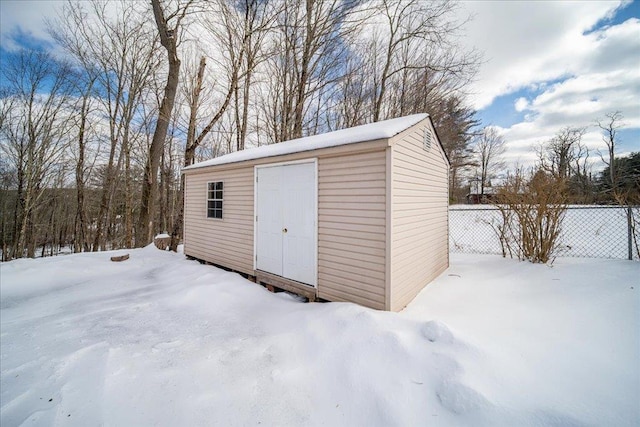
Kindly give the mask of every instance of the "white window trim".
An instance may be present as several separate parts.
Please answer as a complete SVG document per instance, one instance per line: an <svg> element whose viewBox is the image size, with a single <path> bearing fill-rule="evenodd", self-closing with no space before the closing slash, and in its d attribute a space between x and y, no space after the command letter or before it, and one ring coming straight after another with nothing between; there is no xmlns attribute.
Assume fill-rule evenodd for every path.
<svg viewBox="0 0 640 427"><path fill-rule="evenodd" d="M205 202L206 200L205 209L205 219L209 220L213 220L222 221L224 218L224 197L226 189L225 188L225 180L215 180L213 181L207 181L205 191L206 191L205 196ZM208 195L209 191L209 184L213 183L217 183L219 182L223 184L223 198L221 199L222 203L222 215L220 218L212 217L208 217L208 202L217 200L219 199L209 199Z"/></svg>

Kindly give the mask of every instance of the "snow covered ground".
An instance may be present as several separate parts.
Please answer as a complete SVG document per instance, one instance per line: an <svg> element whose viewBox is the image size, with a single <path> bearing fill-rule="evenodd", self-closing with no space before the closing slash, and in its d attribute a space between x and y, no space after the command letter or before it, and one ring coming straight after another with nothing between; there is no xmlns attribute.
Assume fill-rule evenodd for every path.
<svg viewBox="0 0 640 427"><path fill-rule="evenodd" d="M303 303L286 293L273 294L239 276L151 247L129 251L131 259L118 263L108 261L112 253L91 253L0 264L0 425L159 426L240 425L411 426L415 425L532 426L603 425L627 426L640 425L640 263L620 260L557 259L553 267L483 255L454 254L449 268L401 313L380 312L345 303Z"/></svg>

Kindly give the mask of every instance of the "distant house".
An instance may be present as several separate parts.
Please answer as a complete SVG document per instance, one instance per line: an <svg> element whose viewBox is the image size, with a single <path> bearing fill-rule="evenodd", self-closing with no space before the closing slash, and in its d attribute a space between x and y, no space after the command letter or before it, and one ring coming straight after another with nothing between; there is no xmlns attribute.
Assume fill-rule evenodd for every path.
<svg viewBox="0 0 640 427"><path fill-rule="evenodd" d="M481 179L477 177L469 180L470 189L466 198L468 204L486 204L495 203L497 198L498 192L501 187L502 179L493 179L490 181L482 188Z"/></svg>
<svg viewBox="0 0 640 427"><path fill-rule="evenodd" d="M184 253L188 256L242 273L261 283L296 292L313 300L348 301L377 309L397 311L406 306L422 288L448 267L448 179L449 163L428 114L418 114L232 153L185 168L185 204Z"/></svg>

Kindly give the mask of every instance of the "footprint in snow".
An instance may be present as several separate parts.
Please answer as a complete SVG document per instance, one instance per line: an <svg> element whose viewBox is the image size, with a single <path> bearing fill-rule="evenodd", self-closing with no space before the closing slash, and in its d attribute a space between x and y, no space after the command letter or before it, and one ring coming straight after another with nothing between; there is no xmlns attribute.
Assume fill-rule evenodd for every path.
<svg viewBox="0 0 640 427"><path fill-rule="evenodd" d="M172 349L176 348L183 344L181 340L177 340L175 341L166 342L155 344L152 348L153 351Z"/></svg>
<svg viewBox="0 0 640 427"><path fill-rule="evenodd" d="M436 320L425 323L421 330L423 336L431 342L453 343L453 335L449 328L443 323Z"/></svg>
<svg viewBox="0 0 640 427"><path fill-rule="evenodd" d="M444 381L436 391L437 396L443 406L449 410L457 414L462 414L478 410L492 405L484 396L475 390L456 381Z"/></svg>

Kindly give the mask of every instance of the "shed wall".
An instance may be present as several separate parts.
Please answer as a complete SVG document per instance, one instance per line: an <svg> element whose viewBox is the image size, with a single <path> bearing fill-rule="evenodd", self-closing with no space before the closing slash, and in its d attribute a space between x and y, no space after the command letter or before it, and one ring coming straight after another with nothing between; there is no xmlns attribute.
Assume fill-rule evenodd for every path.
<svg viewBox="0 0 640 427"><path fill-rule="evenodd" d="M349 301L373 308L385 309L385 251L386 209L385 150L378 151L319 159L318 168L319 195L318 278L318 287L319 297L333 301Z"/></svg>
<svg viewBox="0 0 640 427"><path fill-rule="evenodd" d="M390 272L391 279L390 310L399 311L411 301L423 287L448 267L448 163L434 132L426 120L424 125L418 125L395 137L392 144L391 195L391 218L390 249L391 253ZM432 130L433 140L429 151L423 150L423 140L424 130L427 126Z"/></svg>
<svg viewBox="0 0 640 427"><path fill-rule="evenodd" d="M385 309L386 205L386 176L385 155L386 141L378 141L351 147L340 147L229 165L219 166L190 171L185 176L185 227L184 232L185 254L245 273L253 275L254 179L254 165L276 163L318 157L318 296L331 301L348 301L378 309ZM223 220L206 218L206 188L209 181L224 181Z"/></svg>
<svg viewBox="0 0 640 427"><path fill-rule="evenodd" d="M252 165L223 170L210 170L205 173L192 173L185 176L185 191L184 254L191 256L248 274L253 275L253 231L254 195L253 184L254 174ZM212 181L224 181L223 219L206 218L207 183Z"/></svg>

